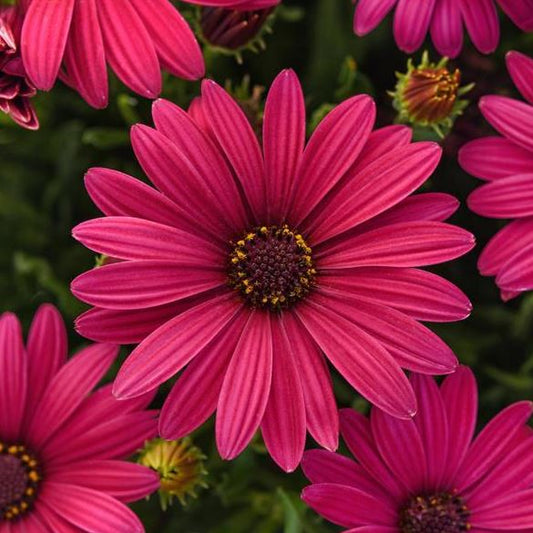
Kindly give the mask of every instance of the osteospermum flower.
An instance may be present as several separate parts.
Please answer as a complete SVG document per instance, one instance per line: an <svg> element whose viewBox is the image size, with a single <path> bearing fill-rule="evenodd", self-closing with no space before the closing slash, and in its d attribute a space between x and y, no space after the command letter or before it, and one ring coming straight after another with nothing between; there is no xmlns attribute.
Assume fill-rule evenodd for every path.
<svg viewBox="0 0 533 533"><path fill-rule="evenodd" d="M487 54L495 50L499 42L500 32L497 5L505 12L518 27L525 31L533 31L533 0L362 0L358 0L355 7L354 30L357 35L364 35L375 29L391 10L395 7L393 27L394 37L399 48L410 54L420 47L429 31L436 48L441 55L454 58L459 54L463 45L463 25L465 26L474 45L481 52Z"/></svg>
<svg viewBox="0 0 533 533"><path fill-rule="evenodd" d="M531 402L518 402L503 410L473 439L477 414L477 390L473 372L463 366L446 379L440 387L429 376L413 375L411 380L419 401L419 411L413 420L398 420L376 409L372 410L370 420L351 409L341 410L341 433L355 460L323 450L307 450L302 461L303 471L312 483L301 493L304 501L328 520L344 527L351 533L442 533L531 532L533 527L533 433L527 422L533 411Z"/></svg>
<svg viewBox="0 0 533 533"><path fill-rule="evenodd" d="M217 410L216 429L218 449L227 460L239 455L260 426L271 456L286 470L295 469L303 451L306 428L323 447L337 447L338 419L325 355L351 385L371 401L395 416L409 418L416 410L416 400L402 367L427 373L451 373L458 363L450 348L417 321L455 321L470 313L469 301L456 287L437 276L414 267L439 263L464 254L474 245L470 233L442 222L455 211L458 202L450 196L430 193L409 197L429 176L439 162L440 148L434 143L410 143L410 129L399 125L372 132L375 110L371 97L358 95L336 107L320 124L305 147L305 108L299 80L291 70L279 74L267 96L263 128L263 151L240 106L217 84L206 79L193 111L196 121L169 101L159 100L152 107L156 129L137 124L132 131L132 141L138 160L157 190L115 170L91 169L86 178L87 190L106 217L82 223L73 230L74 237L91 249L122 260L84 273L72 282L73 294L96 307L77 319L77 329L85 336L123 343L140 343L121 367L113 391L121 399L148 392L183 369L162 410L159 433L171 440L188 434Z"/></svg>
<svg viewBox="0 0 533 533"><path fill-rule="evenodd" d="M469 142L459 151L459 162L466 171L477 177L489 182L472 193L468 200L469 207L478 214L488 217L502 219L516 219L495 235L482 252L478 262L478 267L482 275L496 276L496 281L504 300L509 300L524 291L533 289L533 177L533 59L517 52L510 52L507 56L508 69L517 87L528 103L507 97L494 95L482 97L478 106L485 117L501 136L486 137Z"/></svg>
<svg viewBox="0 0 533 533"><path fill-rule="evenodd" d="M37 312L31 326L26 346L24 346L19 322L12 313L3 313L0 320L0 533L52 533L72 531L108 531L130 533L144 531L142 523L124 503L141 499L158 488L158 476L149 469L123 460L157 432L154 412L145 410L152 397L145 396L119 403L111 394L110 385L91 392L106 372L117 354L117 347L107 344L98 344L87 347L67 361L67 343L65 327L54 306L44 305Z"/></svg>
<svg viewBox="0 0 533 533"><path fill-rule="evenodd" d="M77 91L92 106L97 108L106 107L108 100L108 83L107 64L130 89L147 98L156 98L161 91L161 69L188 80L198 79L204 74L204 64L200 48L189 26L169 0L60 0L23 0L26 10L22 33L22 57L29 77L38 89L50 90L59 76Z"/></svg>

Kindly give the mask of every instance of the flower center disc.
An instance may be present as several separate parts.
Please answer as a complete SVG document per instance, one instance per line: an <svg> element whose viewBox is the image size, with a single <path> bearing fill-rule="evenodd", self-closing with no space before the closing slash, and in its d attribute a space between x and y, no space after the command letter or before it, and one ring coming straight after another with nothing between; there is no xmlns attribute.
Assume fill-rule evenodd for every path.
<svg viewBox="0 0 533 533"><path fill-rule="evenodd" d="M312 257L312 251L300 234L284 226L263 226L250 231L235 243L231 243L233 250L230 255L230 264L228 272L229 284L242 295L245 300L253 307L266 308L277 310L288 307L308 294L315 282L316 273Z"/></svg>
<svg viewBox="0 0 533 533"><path fill-rule="evenodd" d="M21 445L12 445L8 446L0 441L0 522L3 520L12 520L18 518L30 509L31 505L35 498L39 482L41 478L38 468L38 461Z"/></svg>
<svg viewBox="0 0 533 533"><path fill-rule="evenodd" d="M423 495L412 498L403 508L400 513L400 531L403 533L459 533L470 530L471 527L468 522L469 511L460 497L447 493L438 493L433 495Z"/></svg>

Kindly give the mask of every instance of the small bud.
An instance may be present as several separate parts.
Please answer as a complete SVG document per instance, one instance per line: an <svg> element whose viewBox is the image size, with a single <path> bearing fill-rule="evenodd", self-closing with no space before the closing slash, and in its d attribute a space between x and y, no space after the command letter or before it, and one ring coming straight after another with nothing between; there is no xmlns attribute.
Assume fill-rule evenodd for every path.
<svg viewBox="0 0 533 533"><path fill-rule="evenodd" d="M156 471L160 477L160 486L159 493L162 509L166 510L172 503L176 496L182 505L186 505L186 497L197 497L196 490L200 487L207 487L205 480L207 473L203 462L205 457L199 448L193 445L191 439L186 437L175 441L168 441L159 438L149 441L145 446L138 459L139 463Z"/></svg>
<svg viewBox="0 0 533 533"><path fill-rule="evenodd" d="M430 63L427 51L423 53L421 64L415 67L409 58L407 74L397 73L398 81L395 91L390 93L393 98L393 104L398 113L397 121L424 128L428 127L433 129L440 137L444 137L452 129L455 118L460 115L468 105L469 101L459 98L472 89L473 84L464 87L460 87L461 74L458 68L452 73L446 67L448 59L443 57L438 63Z"/></svg>

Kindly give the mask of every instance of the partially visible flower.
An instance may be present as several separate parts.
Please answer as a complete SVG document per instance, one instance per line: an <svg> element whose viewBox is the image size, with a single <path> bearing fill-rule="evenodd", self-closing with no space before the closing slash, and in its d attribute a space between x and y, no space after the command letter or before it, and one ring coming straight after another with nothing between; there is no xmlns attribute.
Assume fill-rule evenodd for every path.
<svg viewBox="0 0 533 533"><path fill-rule="evenodd" d="M176 496L182 505L186 505L188 497L196 498L198 488L207 487L206 480L207 472L204 466L205 457L200 449L192 444L191 438L187 437L179 440L169 441L160 438L152 440L146 444L139 457L138 462L156 471L160 479L160 487L159 492L162 509L166 510L172 503Z"/></svg>
<svg viewBox="0 0 533 533"><path fill-rule="evenodd" d="M19 48L20 36L21 14L17 7L0 7L0 110L9 115L16 123L25 128L33 130L38 129L39 124L31 99L36 93L35 88L27 78L25 70L20 57Z"/></svg>
<svg viewBox="0 0 533 533"><path fill-rule="evenodd" d="M304 489L302 497L307 504L328 520L347 529L345 533L478 533L492 531L532 532L533 525L533 430L526 424L533 411L533 404L527 401L515 403L497 414L475 438L478 396L474 375L467 367L461 367L438 387L432 377L412 374L411 381L419 401L419 411L412 420L399 420L373 408L369 419L350 409L341 410L341 432L348 448L356 460L323 450L310 450L303 455L302 468L312 484Z"/></svg>
<svg viewBox="0 0 533 533"><path fill-rule="evenodd" d="M415 127L428 127L433 129L440 137L444 137L450 131L457 116L461 115L464 109L468 106L469 102L460 98L473 88L473 84L461 87L461 75L458 69L451 73L447 67L448 58L443 58L437 63L430 62L428 53L424 52L421 63L417 66L413 65L412 59L408 59L408 69L405 74L397 73L398 81L395 91L391 93L393 104L398 113L398 121L410 124Z"/></svg>
<svg viewBox="0 0 533 533"><path fill-rule="evenodd" d="M232 9L243 11L252 10L257 10L269 8L279 4L282 0L183 0L186 2L192 4L204 6Z"/></svg>
<svg viewBox="0 0 533 533"><path fill-rule="evenodd" d="M108 104L108 65L131 90L147 98L156 98L161 91L161 69L188 80L198 79L204 75L204 64L200 48L190 28L177 9L169 0L64 0L57 1L42 0L26 0L27 9L22 29L22 57L29 77L38 89L50 90L58 77L76 90L92 107L101 108Z"/></svg>
<svg viewBox="0 0 533 533"><path fill-rule="evenodd" d="M496 4L504 11L519 28L528 32L533 30L533 0L361 0L357 0L354 18L354 30L357 35L364 35L375 29L391 10L395 7L393 30L396 42L400 49L408 53L416 51L423 43L429 30L436 49L442 56L453 57L458 56L463 46L463 23L466 28L475 47L481 52L487 54L493 52L497 47L500 37L499 19Z"/></svg>
<svg viewBox="0 0 533 533"><path fill-rule="evenodd" d="M67 361L67 337L62 319L54 306L42 305L37 312L31 326L26 346L24 346L19 322L13 313L4 313L0 318L0 533L54 533L70 531L108 531L130 533L145 531L142 524L125 503L140 499L159 488L158 476L147 468L124 460L156 434L155 411L145 410L153 395L144 395L134 400L118 401L111 395L111 384L92 392L95 386L106 373L116 356L118 348L108 344L95 344L84 349Z"/></svg>
<svg viewBox="0 0 533 533"><path fill-rule="evenodd" d="M510 52L507 56L507 66L513 80L527 102L497 95L485 96L480 100L479 107L485 117L501 136L486 137L469 142L459 151L459 162L467 172L489 182L473 192L468 199L468 205L475 212L483 216L500 219L516 219L495 235L482 252L478 262L478 267L482 275L495 276L503 299L508 300L517 296L523 291L533 290L533 59L517 52Z"/></svg>

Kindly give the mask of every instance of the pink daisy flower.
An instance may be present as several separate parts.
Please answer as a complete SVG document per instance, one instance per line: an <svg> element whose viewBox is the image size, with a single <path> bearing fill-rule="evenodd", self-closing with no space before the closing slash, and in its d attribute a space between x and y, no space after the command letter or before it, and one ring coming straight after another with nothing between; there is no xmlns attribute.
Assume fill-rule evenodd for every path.
<svg viewBox="0 0 533 533"><path fill-rule="evenodd" d="M532 402L518 402L503 410L473 439L477 414L477 389L473 373L467 367L461 367L454 374L446 378L440 387L428 376L412 375L411 381L419 400L419 411L412 420L400 420L374 408L369 419L350 409L341 410L341 433L355 460L324 450L310 450L305 453L302 463L303 470L312 484L304 489L302 497L307 504L328 520L345 528L346 533L398 533L433 532L446 533L511 531L515 533L533 531L533 431L526 424L533 411Z"/></svg>
<svg viewBox="0 0 533 533"><path fill-rule="evenodd" d="M20 325L15 315L5 312L0 318L0 533L49 533L83 531L96 532L110 531L128 533L145 531L142 524L125 503L143 498L158 488L158 476L151 470L124 460L156 433L155 411L146 411L151 396L120 402L113 398L110 385L91 392L110 367L117 353L117 347L107 344L89 346L67 361L67 339L64 324L57 310L52 305L43 305L38 309L31 326L26 346L23 342Z"/></svg>
<svg viewBox="0 0 533 533"><path fill-rule="evenodd" d="M481 98L479 107L484 116L501 136L486 137L469 142L459 151L459 162L467 172L489 182L472 193L468 199L469 208L483 216L501 219L516 219L497 233L484 249L478 261L478 267L482 275L496 276L496 281L504 300L509 300L524 291L533 290L533 78L533 59L517 52L511 52L507 54L508 69L517 88L529 103L522 102L508 97L492 95Z"/></svg>
<svg viewBox="0 0 533 533"><path fill-rule="evenodd" d="M429 30L435 48L441 55L453 58L460 54L463 44L463 25L465 26L474 45L481 52L487 54L496 50L500 36L500 31L497 4L507 14L516 25L524 31L533 31L533 0L356 0L354 20L354 30L356 34L362 36L374 30L393 8L395 8L393 27L394 37L399 48L409 54L421 47Z"/></svg>
<svg viewBox="0 0 533 533"><path fill-rule="evenodd" d="M101 108L108 104L108 83L107 64L130 89L147 98L156 98L161 91L161 69L188 80L196 80L204 75L204 66L201 50L189 26L169 0L21 0L26 10L22 33L22 57L29 77L38 89L50 90L59 76L77 91L92 107Z"/></svg>
<svg viewBox="0 0 533 533"><path fill-rule="evenodd" d="M124 344L140 343L122 366L113 389L118 398L130 398L148 392L183 370L161 410L160 433L166 438L178 438L191 432L217 410L216 435L220 454L228 460L241 453L259 426L272 457L287 471L297 467L304 447L306 428L323 447L337 448L338 418L325 355L354 389L393 416L408 418L416 412L416 398L401 367L432 375L453 372L458 362L449 347L417 321L453 321L465 318L471 309L468 299L454 285L435 275L416 268L457 258L472 248L474 241L470 233L443 222L457 209L457 201L448 195L429 193L408 197L428 178L437 165L442 151L435 143L410 143L411 130L399 125L372 131L375 115L374 101L366 95L358 95L337 106L320 124L305 147L305 105L299 81L293 71L284 71L276 78L267 97L263 128L263 150L241 107L216 83L206 80L190 115L168 101L158 100L153 107L155 129L139 124L132 129L132 142L138 160L156 189L117 171L94 168L86 176L87 190L106 217L84 222L74 229L73 236L92 250L121 260L82 274L71 284L75 296L96 307L77 319L77 328L86 337Z"/></svg>

